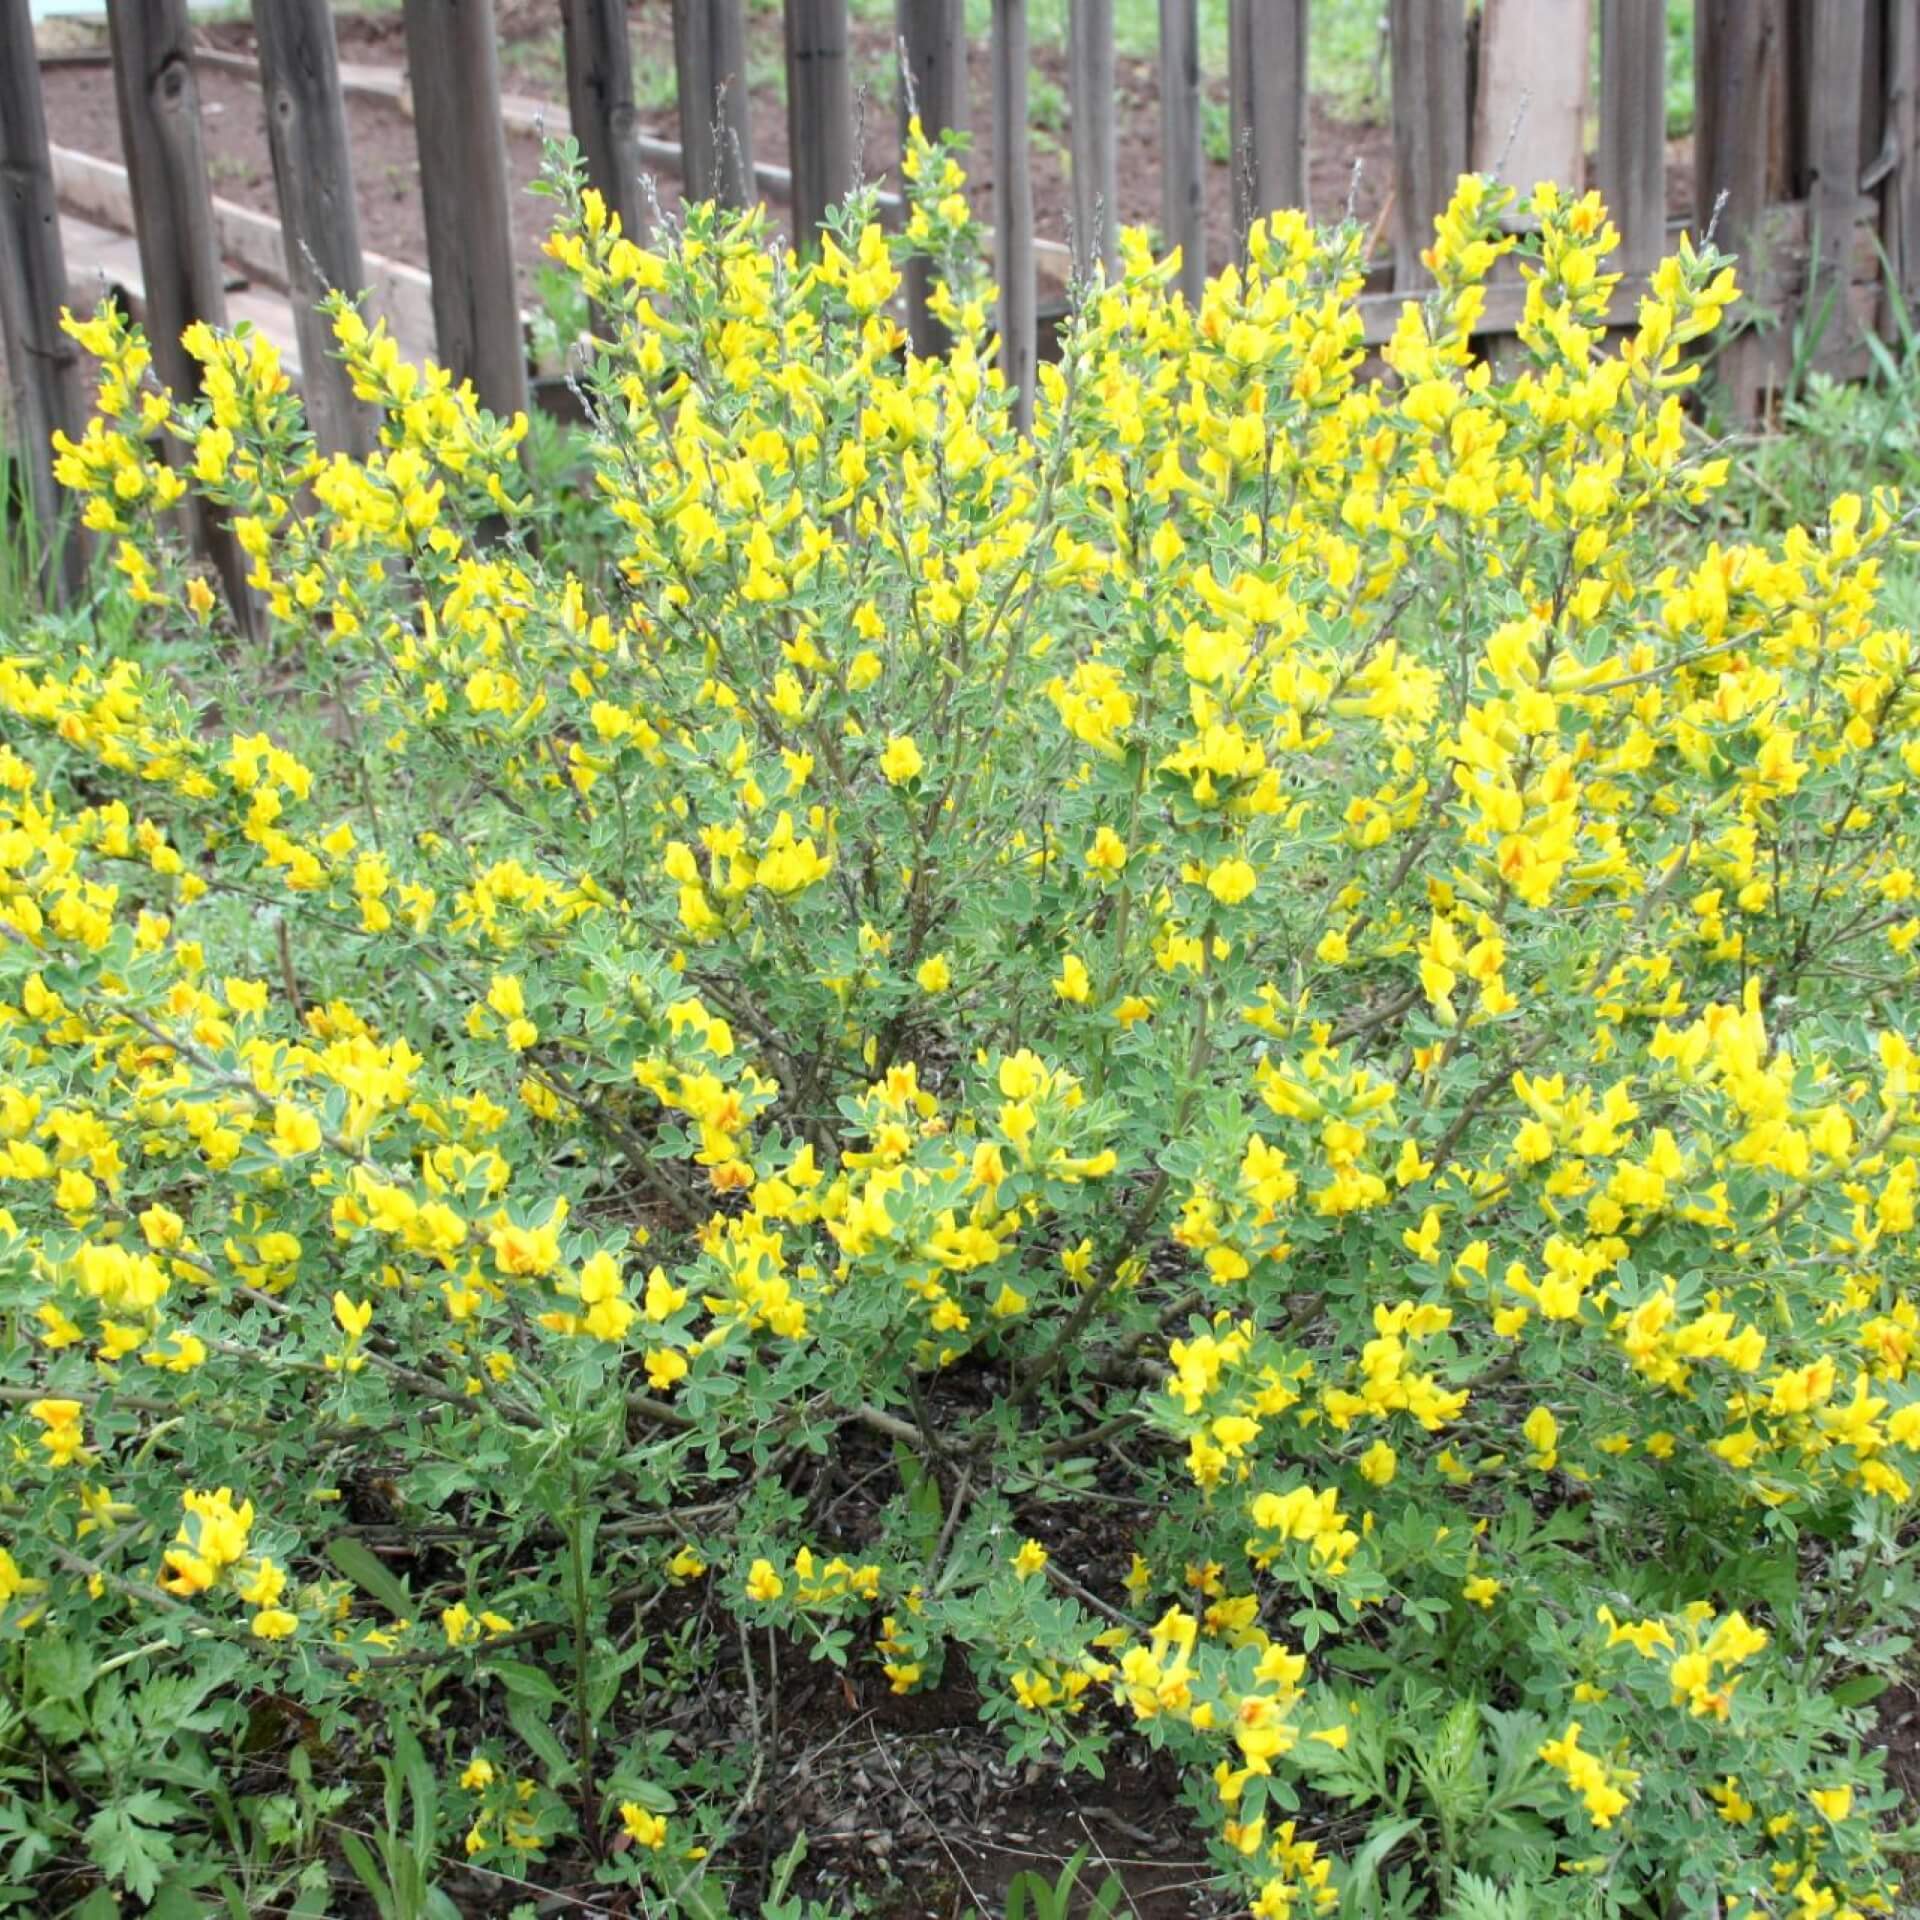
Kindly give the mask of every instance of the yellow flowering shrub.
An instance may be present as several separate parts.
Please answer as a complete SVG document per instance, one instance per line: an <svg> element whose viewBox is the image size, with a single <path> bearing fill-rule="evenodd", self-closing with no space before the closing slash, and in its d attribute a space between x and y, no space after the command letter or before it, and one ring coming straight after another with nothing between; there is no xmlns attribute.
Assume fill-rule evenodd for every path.
<svg viewBox="0 0 1920 1920"><path fill-rule="evenodd" d="M78 1753L144 1687L193 1693L191 1778L215 1777L292 1709L323 1744L392 1740L445 1848L535 1884L554 1849L691 1912L722 1912L776 1633L865 1694L931 1688L966 1664L1017 1752L1090 1766L1115 1741L1167 1748L1223 1871L1257 1916L1438 1911L1472 1887L1530 1914L1852 1916L1893 1910L1868 1704L1904 1647L1915 1483L1920 705L1914 638L1877 610L1882 566L1910 525L1894 499L1850 497L1769 548L1714 520L1724 469L1686 416L1694 347L1736 296L1731 265L1685 245L1621 317L1600 205L1539 188L1517 239L1508 191L1464 178L1428 255L1436 283L1370 367L1357 314L1363 237L1278 214L1190 309L1139 235L1081 304L1016 433L951 153L919 145L907 232L888 240L858 196L812 262L770 251L762 216L700 209L644 248L570 179L551 249L596 316L573 542L509 423L336 300L337 345L381 431L368 460L318 454L267 343L195 329L200 398L157 393L139 333L106 313L72 328L100 365L97 421L61 458L131 614L121 641L78 621L11 635L0 671L0 1152L5 1672L34 1740ZM49 1773L50 1829L135 1893L209 1883L177 1785L130 1810L93 1763ZM168 514L184 494L229 517L269 617L262 653L229 635ZM670 1671L738 1693L742 1750L691 1758L661 1732ZM907 251L934 257L949 357L909 355L893 301ZM1491 275L1525 280L1518 349L1494 365L1469 340ZM848 1504L815 1469L838 1449L879 1456L874 1504Z"/></svg>

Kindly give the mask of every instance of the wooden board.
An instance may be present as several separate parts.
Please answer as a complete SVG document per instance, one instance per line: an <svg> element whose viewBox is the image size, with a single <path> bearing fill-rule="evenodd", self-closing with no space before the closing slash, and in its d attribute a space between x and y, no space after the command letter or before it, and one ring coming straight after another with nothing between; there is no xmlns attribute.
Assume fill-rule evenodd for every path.
<svg viewBox="0 0 1920 1920"><path fill-rule="evenodd" d="M1479 59L1470 163L1474 170L1493 173L1525 195L1542 180L1578 188L1584 172L1591 15L1589 0L1485 0L1480 26Z"/></svg>
<svg viewBox="0 0 1920 1920"><path fill-rule="evenodd" d="M1829 373L1841 370L1861 338L1845 293L1858 202L1861 148L1862 78L1865 61L1865 17L1860 0L1810 0L1812 33L1806 82L1808 193L1812 223L1812 258L1805 291L1805 321L1813 340L1813 365Z"/></svg>
<svg viewBox="0 0 1920 1920"><path fill-rule="evenodd" d="M1160 73L1163 128L1162 169L1162 227L1165 246L1181 250L1181 266L1177 284L1190 303L1198 303L1206 274L1204 176L1197 0L1160 0Z"/></svg>
<svg viewBox="0 0 1920 1920"><path fill-rule="evenodd" d="M1626 272L1647 273L1658 263L1664 247L1666 222L1666 0L1601 0L1601 72L1595 181L1623 238L1616 260Z"/></svg>
<svg viewBox="0 0 1920 1920"><path fill-rule="evenodd" d="M438 356L457 379L470 379L483 406L501 417L525 411L528 404L526 350L516 292L504 133L497 109L477 110L477 104L497 101L499 90L494 21L489 0L405 0L404 12L426 224Z"/></svg>
<svg viewBox="0 0 1920 1920"><path fill-rule="evenodd" d="M963 0L895 0L901 63L900 110L903 133L910 117L916 116L929 139L948 129L964 131L969 128L966 21ZM940 352L946 344L945 330L927 309L932 276L927 262L912 260L904 273L908 329L913 351L924 356Z"/></svg>
<svg viewBox="0 0 1920 1920"><path fill-rule="evenodd" d="M374 443L372 410L354 397L345 367L332 352L331 324L316 309L330 289L358 293L366 282L333 27L327 0L252 0L270 154L281 216L283 273L300 339L308 417L322 450L364 456Z"/></svg>
<svg viewBox="0 0 1920 1920"><path fill-rule="evenodd" d="M182 336L195 321L227 324L223 269L219 258L201 142L198 95L193 73L191 32L184 0L109 0L108 16L117 104L147 306L147 329L156 377L182 398L199 393L199 367L182 344ZM192 540L220 574L235 621L245 630L257 632L262 614L246 583L251 566L220 515L195 496L187 512Z"/></svg>
<svg viewBox="0 0 1920 1920"><path fill-rule="evenodd" d="M12 420L24 471L27 495L49 559L41 583L57 600L77 599L84 590L87 552L77 521L55 480L51 437L57 430L78 437L86 414L79 350L60 328L60 311L71 303L27 0L0 0L0 339L4 340Z"/></svg>
<svg viewBox="0 0 1920 1920"><path fill-rule="evenodd" d="M675 53L687 198L741 207L753 199L754 171L742 0L673 0Z"/></svg>
<svg viewBox="0 0 1920 1920"><path fill-rule="evenodd" d="M1428 279L1419 257L1432 243L1435 219L1451 197L1468 155L1466 30L1463 0L1391 0L1389 11L1395 167L1394 206L1395 285L1401 292L1418 286Z"/></svg>
<svg viewBox="0 0 1920 1920"><path fill-rule="evenodd" d="M1306 80L1307 12L1305 0L1231 0L1229 58L1235 222L1242 246L1252 220L1277 209L1306 206L1308 97Z"/></svg>
<svg viewBox="0 0 1920 1920"><path fill-rule="evenodd" d="M785 15L789 143L793 189L793 239L796 246L807 249L830 208L843 199L853 184L853 99L848 47L847 0L786 0Z"/></svg>
<svg viewBox="0 0 1920 1920"><path fill-rule="evenodd" d="M1097 263L1111 276L1117 269L1117 182L1114 103L1114 33L1113 0L1069 0L1069 119L1072 199L1070 240L1076 276L1087 277Z"/></svg>
<svg viewBox="0 0 1920 1920"><path fill-rule="evenodd" d="M624 0L561 0L562 21L570 131L580 144L589 181L632 239L643 240L648 229L626 4Z"/></svg>
<svg viewBox="0 0 1920 1920"><path fill-rule="evenodd" d="M1002 373L1015 392L1014 419L1023 430L1031 429L1036 358L1036 296L1028 117L1028 75L1030 59L1027 0L993 0L992 41L994 115L994 198Z"/></svg>

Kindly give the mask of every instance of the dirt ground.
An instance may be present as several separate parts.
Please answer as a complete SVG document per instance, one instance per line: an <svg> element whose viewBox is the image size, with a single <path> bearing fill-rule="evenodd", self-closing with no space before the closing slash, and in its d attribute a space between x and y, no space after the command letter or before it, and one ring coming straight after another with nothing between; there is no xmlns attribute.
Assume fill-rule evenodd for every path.
<svg viewBox="0 0 1920 1920"><path fill-rule="evenodd" d="M363 245L369 251L424 265L426 252L414 124L401 106L352 95L347 104ZM214 193L262 211L276 211L260 89L238 74L203 66L198 75L207 163ZM1342 121L1316 100L1311 120L1309 196L1316 214L1332 219L1348 208L1369 223L1379 215L1391 180L1391 135L1387 127ZM1155 63L1122 57L1116 71L1118 210L1122 223L1157 224L1160 203L1158 75ZM1034 48L1032 178L1039 237L1066 242L1069 209L1065 49L1046 43ZM104 64L59 64L42 73L51 139L104 157L121 158L111 73ZM898 164L899 126L892 79L897 50L886 26L858 24L852 51L861 160L868 178L886 178ZM503 87L534 98L565 97L556 8L523 0L498 0ZM754 157L788 163L780 13L755 8L748 15ZM640 101L644 132L677 141L670 12L662 0L639 0L630 11L636 71L663 81ZM508 160L514 195L515 244L523 297L528 297L552 207L524 191L540 167L540 143L529 136L508 136ZM337 26L342 60L404 69L406 52L400 16L343 14ZM992 218L992 106L985 43L972 57L973 197L983 218ZM1208 252L1213 265L1231 257L1231 171L1218 155L1207 164ZM204 28L206 43L228 52L252 55L252 27L231 21ZM1227 106L1224 80L1209 85L1208 121L1216 148L1224 148ZM664 173L656 180L660 200L669 210L678 204L678 182Z"/></svg>

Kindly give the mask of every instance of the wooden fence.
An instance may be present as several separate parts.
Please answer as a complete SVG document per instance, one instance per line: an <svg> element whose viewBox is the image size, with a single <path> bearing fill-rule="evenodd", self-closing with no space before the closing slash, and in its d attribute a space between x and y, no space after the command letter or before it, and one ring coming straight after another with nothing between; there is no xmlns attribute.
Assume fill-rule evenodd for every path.
<svg viewBox="0 0 1920 1920"><path fill-rule="evenodd" d="M1920 308L1920 4L1915 0L1696 0L1694 207L1715 213L1719 241L1742 255L1754 307L1777 324L1747 330L1721 357L1730 405L1751 418L1794 356L1847 374L1863 367L1865 334L1893 330L1902 300ZM1484 0L1470 20L1465 0L1388 0L1394 142L1390 259L1375 272L1363 305L1370 340L1381 340L1422 276L1419 255L1459 173L1472 165L1518 182L1593 178L1621 227L1627 299L1669 242L1665 0ZM756 154L746 99L746 0L672 0L680 141L644 137L636 115L626 0L552 0L564 34L568 118L592 179L632 231L647 223L646 172L677 171L687 197L782 196L803 239L854 177L848 0L784 0L790 165ZM492 0L403 0L429 256L431 321L437 356L497 411L527 406L526 336L515 292L509 191ZM352 160L328 0L251 0L281 231L250 242L291 295L310 415L323 447L364 452L369 429L311 312L322 287L370 284L357 229ZM201 149L194 45L184 0L108 0L111 56L148 325L160 378L186 391L194 380L178 337L193 318L225 318L224 243ZM56 321L67 294L58 201L26 0L0 0L0 303L27 494L47 525L56 517L48 435L81 422L79 369ZM1229 69L1235 226L1306 197L1308 0L1230 0ZM1024 392L1042 342L1028 155L1028 0L992 0L993 216L1005 360ZM1080 267L1114 259L1116 122L1113 0L1070 0L1069 90L1073 256ZM1162 224L1191 297L1215 261L1206 260L1199 0L1159 0ZM967 121L965 0L896 0L905 87L930 132ZM916 347L937 349L923 278L909 276L906 319ZM1512 330L1520 288L1491 289L1485 331ZM239 569L218 525L198 535L230 579ZM379 262L375 299L403 270ZM59 586L78 587L77 539Z"/></svg>

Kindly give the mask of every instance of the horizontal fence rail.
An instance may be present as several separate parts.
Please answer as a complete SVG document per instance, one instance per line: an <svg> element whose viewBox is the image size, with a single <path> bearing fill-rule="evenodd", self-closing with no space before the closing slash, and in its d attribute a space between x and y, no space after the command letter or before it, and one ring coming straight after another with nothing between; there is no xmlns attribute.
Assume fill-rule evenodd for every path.
<svg viewBox="0 0 1920 1920"><path fill-rule="evenodd" d="M671 0L679 140L641 132L625 0L552 0L564 41L565 113L502 96L492 0L403 0L430 272L362 254L345 101L356 88L402 89L398 76L342 69L327 0L251 0L279 222L213 196L200 144L195 64L253 65L194 46L183 0L107 0L125 169L50 139L39 91L28 0L0 0L0 305L25 497L50 525L57 512L48 437L78 425L76 363L56 324L67 290L55 204L133 228L143 307L161 377L190 391L195 371L177 344L188 323L225 317L227 262L287 290L314 432L327 450L365 452L372 424L339 375L312 306L326 287L362 288L496 410L530 403L525 326L517 297L504 132L532 121L577 137L589 178L630 232L643 233L654 210L648 172L675 173L687 199L783 199L802 248L859 170L847 0L783 0L788 165L755 154L748 85L746 0ZM1729 408L1743 419L1763 413L1794 355L1844 376L1866 369L1868 332L1891 333L1920 303L1920 7L1912 0L1695 0L1694 224L1740 255L1752 305L1774 323L1737 333L1719 360ZM1374 268L1361 308L1370 344L1389 337L1402 298L1421 289L1434 220L1466 166L1497 172L1525 191L1539 177L1600 186L1619 229L1627 292L1641 286L1669 243L1665 0L1487 0L1470 21L1463 0L1389 0L1393 178L1380 225L1392 257ZM1224 54L1232 228L1241 251L1254 220L1307 199L1309 0L1230 0L1226 47L1202 49L1199 0L1159 0L1161 239L1181 251L1180 290L1196 299L1208 268L1207 52ZM987 71L993 128L974 160L990 171L1004 364L1025 416L1051 312L1040 300L1041 263L1063 283L1115 262L1117 137L1113 0L1069 0L1067 62L1071 203L1064 235L1036 237L1030 163L1027 0L993 0ZM963 0L897 0L901 115L916 112L929 133L969 127L971 82ZM941 349L924 269L907 273L904 317L916 351ZM244 610L243 564L224 529L209 519L193 531ZM1481 330L1509 332L1519 317L1519 288L1493 286ZM49 588L80 591L77 536ZM900 218L901 194L886 188L882 217ZM1598 26L1597 76L1589 73L1590 28Z"/></svg>

